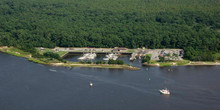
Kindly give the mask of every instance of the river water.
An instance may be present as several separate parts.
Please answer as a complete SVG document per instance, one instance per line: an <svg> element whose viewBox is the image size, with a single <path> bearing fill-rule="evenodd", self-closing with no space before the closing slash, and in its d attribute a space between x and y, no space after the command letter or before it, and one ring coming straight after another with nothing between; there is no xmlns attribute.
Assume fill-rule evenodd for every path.
<svg viewBox="0 0 220 110"><path fill-rule="evenodd" d="M136 66L141 67L141 70L135 71L112 69L82 68L78 68L56 67L33 63L26 60L26 59L0 53L0 110L163 110L220 110L220 66L190 66L168 67L142 67L138 60L134 62L126 62ZM170 96L161 95L158 90L163 88L166 87L172 92ZM92 87L88 87L91 81L95 85ZM129 58L123 57L124 61ZM167 71L171 68L174 71ZM74 60L74 58L70 59L67 60Z"/></svg>

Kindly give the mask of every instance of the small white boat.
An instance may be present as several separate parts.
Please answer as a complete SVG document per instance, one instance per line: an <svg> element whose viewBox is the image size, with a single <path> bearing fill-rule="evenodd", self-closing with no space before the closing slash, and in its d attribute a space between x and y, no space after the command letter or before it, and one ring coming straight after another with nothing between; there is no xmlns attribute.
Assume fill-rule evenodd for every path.
<svg viewBox="0 0 220 110"><path fill-rule="evenodd" d="M108 61L110 59L108 58L103 58L103 60Z"/></svg>
<svg viewBox="0 0 220 110"><path fill-rule="evenodd" d="M132 61L136 59L136 57L132 57L128 60Z"/></svg>
<svg viewBox="0 0 220 110"><path fill-rule="evenodd" d="M113 61L114 60L117 60L118 56L116 55L112 56Z"/></svg>
<svg viewBox="0 0 220 110"><path fill-rule="evenodd" d="M162 94L169 95L170 95L170 91L166 88L158 91Z"/></svg>
<svg viewBox="0 0 220 110"><path fill-rule="evenodd" d="M115 54L111 53L111 54L106 55L105 59L104 57L103 60L107 61L111 59L113 60L117 60L118 57L117 54Z"/></svg>
<svg viewBox="0 0 220 110"><path fill-rule="evenodd" d="M89 53L87 53L82 56L77 59L79 60L84 60L88 57Z"/></svg>
<svg viewBox="0 0 220 110"><path fill-rule="evenodd" d="M93 60L97 55L94 53L90 53L87 57L88 60Z"/></svg>
<svg viewBox="0 0 220 110"><path fill-rule="evenodd" d="M78 60L84 60L86 58L84 57L79 57Z"/></svg>
<svg viewBox="0 0 220 110"><path fill-rule="evenodd" d="M92 60L97 56L96 53L87 53L85 54L81 57L78 58L78 60Z"/></svg>
<svg viewBox="0 0 220 110"><path fill-rule="evenodd" d="M90 87L94 86L92 85L94 84L90 82Z"/></svg>

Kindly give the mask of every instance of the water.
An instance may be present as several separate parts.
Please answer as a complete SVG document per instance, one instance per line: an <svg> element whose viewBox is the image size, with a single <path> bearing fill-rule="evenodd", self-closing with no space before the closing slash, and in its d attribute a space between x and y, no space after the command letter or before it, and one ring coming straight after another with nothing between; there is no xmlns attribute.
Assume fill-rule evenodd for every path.
<svg viewBox="0 0 220 110"><path fill-rule="evenodd" d="M23 58L20 58L5 54L0 53L0 110L88 110L157 110L220 110L220 79L220 66L190 66L172 67L173 72L166 71L171 67L166 67L161 68L157 67L143 67L136 61L131 64L141 67L140 71L135 71L111 69L81 68L56 67L43 65L30 62ZM158 90L166 86L171 92L171 96L166 96L159 94ZM88 86L91 81L94 85L92 88ZM124 59L128 59L125 56Z"/></svg>
<svg viewBox="0 0 220 110"><path fill-rule="evenodd" d="M67 59L65 60L71 61L75 61L73 62L78 61L79 61L78 58L83 55L76 55L78 54L73 55L75 54L67 56ZM97 61L101 61L102 60L103 62L103 57L104 59L106 55L101 54L97 54L97 57L94 59L90 61L95 61L93 62ZM120 55L118 59L121 60L123 60L128 63L129 61L130 56L128 55Z"/></svg>

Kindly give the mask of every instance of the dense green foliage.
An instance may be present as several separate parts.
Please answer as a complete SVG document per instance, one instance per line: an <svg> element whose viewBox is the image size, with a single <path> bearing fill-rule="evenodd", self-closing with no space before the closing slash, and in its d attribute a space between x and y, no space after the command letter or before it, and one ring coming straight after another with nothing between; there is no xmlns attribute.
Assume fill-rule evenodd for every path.
<svg viewBox="0 0 220 110"><path fill-rule="evenodd" d="M108 64L116 64L123 65L124 63L124 61L122 60L114 60L110 59L108 62Z"/></svg>
<svg viewBox="0 0 220 110"><path fill-rule="evenodd" d="M104 61L97 61L94 63L99 64L106 64L106 62Z"/></svg>
<svg viewBox="0 0 220 110"><path fill-rule="evenodd" d="M66 61L64 59L59 56L59 54L51 52L46 52L42 55L45 57L49 58L53 58L66 63Z"/></svg>
<svg viewBox="0 0 220 110"><path fill-rule="evenodd" d="M143 58L142 63L148 62L146 63L150 64L151 57L152 56L148 54Z"/></svg>
<svg viewBox="0 0 220 110"><path fill-rule="evenodd" d="M27 52L31 53L32 57L38 58L42 58L46 57L44 56L38 52L36 48L30 45L20 45L16 47L18 48L26 52Z"/></svg>
<svg viewBox="0 0 220 110"><path fill-rule="evenodd" d="M57 53L49 52L45 52L43 55L46 57L55 58L56 59L60 59L60 57Z"/></svg>
<svg viewBox="0 0 220 110"><path fill-rule="evenodd" d="M21 47L25 46L36 47L42 46L45 47L53 47L57 46L68 47L72 46L77 47L116 47L114 46L122 47L135 48L144 46L148 48L178 48L185 49L186 52L185 57L191 60L211 60L209 59L202 59L220 51L220 7L219 9L220 4L219 0L0 0L0 46L3 45Z"/></svg>
<svg viewBox="0 0 220 110"><path fill-rule="evenodd" d="M78 63L85 64L92 64L92 61L81 61Z"/></svg>

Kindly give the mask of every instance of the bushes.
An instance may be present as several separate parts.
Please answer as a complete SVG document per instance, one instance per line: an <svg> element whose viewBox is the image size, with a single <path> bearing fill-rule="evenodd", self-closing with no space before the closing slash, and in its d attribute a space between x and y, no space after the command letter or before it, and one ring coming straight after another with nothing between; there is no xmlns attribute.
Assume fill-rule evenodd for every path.
<svg viewBox="0 0 220 110"><path fill-rule="evenodd" d="M152 55L147 54L143 60L142 59L142 63L148 62L146 63L150 64L151 56Z"/></svg>
<svg viewBox="0 0 220 110"><path fill-rule="evenodd" d="M106 64L106 62L104 61L97 61L94 63L99 64Z"/></svg>
<svg viewBox="0 0 220 110"><path fill-rule="evenodd" d="M112 59L108 61L108 64L116 64L123 65L124 63L124 61L122 60L112 60Z"/></svg>
<svg viewBox="0 0 220 110"><path fill-rule="evenodd" d="M46 57L58 59L62 58L56 53L50 52L45 52L43 55Z"/></svg>
<svg viewBox="0 0 220 110"><path fill-rule="evenodd" d="M92 64L92 62L90 61L81 61L78 63L85 64Z"/></svg>
<svg viewBox="0 0 220 110"><path fill-rule="evenodd" d="M32 54L32 57L37 58L43 58L44 56L39 53L36 49L36 48L30 45L20 45L22 46L19 45L15 47L23 51L28 52Z"/></svg>
<svg viewBox="0 0 220 110"><path fill-rule="evenodd" d="M50 52L46 52L42 55L45 57L49 58L53 58L65 63L67 62L56 53Z"/></svg>
<svg viewBox="0 0 220 110"><path fill-rule="evenodd" d="M161 62L165 62L165 57L163 57L159 56L159 61Z"/></svg>

